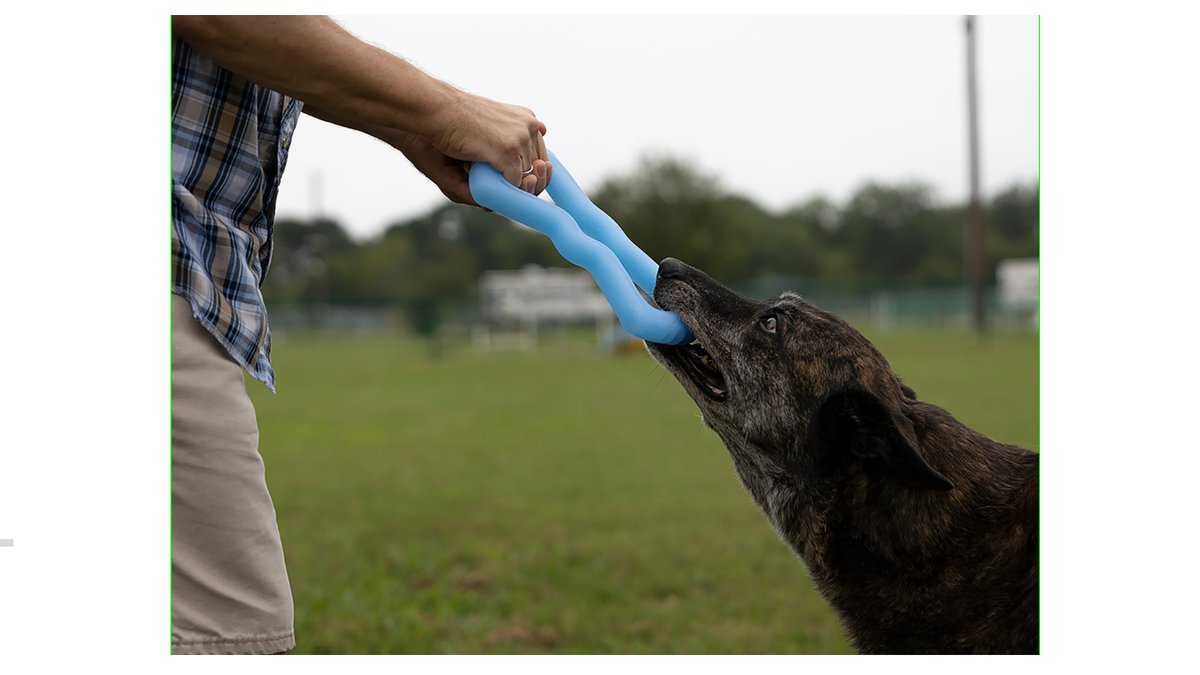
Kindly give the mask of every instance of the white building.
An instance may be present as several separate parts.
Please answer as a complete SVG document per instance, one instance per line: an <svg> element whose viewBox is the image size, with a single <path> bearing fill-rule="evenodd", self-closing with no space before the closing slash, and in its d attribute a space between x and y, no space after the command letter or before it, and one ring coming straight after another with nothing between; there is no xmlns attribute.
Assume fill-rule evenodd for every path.
<svg viewBox="0 0 1200 675"><path fill-rule="evenodd" d="M494 323L563 323L612 318L613 313L609 304L587 271L576 269L546 268L532 265L516 271L488 271L483 274L480 281L482 315L485 320Z"/></svg>
<svg viewBox="0 0 1200 675"><path fill-rule="evenodd" d="M477 346L490 349L502 342L525 348L534 346L539 326L594 322L598 332L602 334L610 330L615 321L615 315L605 297L587 272L580 269L548 268L532 265L519 270L501 270L484 272L480 280L480 307L484 325L478 328L475 335ZM505 333L505 329L518 331L517 335Z"/></svg>
<svg viewBox="0 0 1200 675"><path fill-rule="evenodd" d="M998 300L1002 311L1016 315L1029 314L1030 325L1036 329L1038 322L1039 290L1039 261L1036 257L1027 259L1009 259L1000 261L997 265L996 275Z"/></svg>
<svg viewBox="0 0 1200 675"><path fill-rule="evenodd" d="M1039 284L1039 261L1035 258L1028 259L1011 259L1003 260L998 263L996 272L1000 304L1007 309L1019 311L1037 307Z"/></svg>

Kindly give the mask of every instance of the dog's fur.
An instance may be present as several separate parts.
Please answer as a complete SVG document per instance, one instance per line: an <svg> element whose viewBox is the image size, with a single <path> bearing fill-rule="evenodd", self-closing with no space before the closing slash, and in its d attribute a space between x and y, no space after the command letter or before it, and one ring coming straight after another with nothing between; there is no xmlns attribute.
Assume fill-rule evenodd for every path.
<svg viewBox="0 0 1200 675"><path fill-rule="evenodd" d="M921 401L898 379L881 353L851 325L790 293L763 303L732 292L696 269L669 258L661 264L654 298L662 308L678 313L704 350L647 343L651 353L679 380L728 449L742 483L780 535L804 559L817 588L837 612L852 643L863 653L1038 653L1038 455L1018 447L998 443L964 426L941 408Z"/></svg>

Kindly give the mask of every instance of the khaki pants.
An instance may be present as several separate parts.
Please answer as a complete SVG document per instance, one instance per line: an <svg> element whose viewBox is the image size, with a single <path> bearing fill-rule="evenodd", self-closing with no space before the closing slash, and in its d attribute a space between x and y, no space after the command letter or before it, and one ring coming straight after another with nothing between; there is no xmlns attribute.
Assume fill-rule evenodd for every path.
<svg viewBox="0 0 1200 675"><path fill-rule="evenodd" d="M211 334L194 319L189 302L178 295L172 295L172 650L176 654L262 654L283 652L295 648L292 599L273 505L267 489L263 462L258 451L258 430L254 408L245 390L243 372Z"/></svg>

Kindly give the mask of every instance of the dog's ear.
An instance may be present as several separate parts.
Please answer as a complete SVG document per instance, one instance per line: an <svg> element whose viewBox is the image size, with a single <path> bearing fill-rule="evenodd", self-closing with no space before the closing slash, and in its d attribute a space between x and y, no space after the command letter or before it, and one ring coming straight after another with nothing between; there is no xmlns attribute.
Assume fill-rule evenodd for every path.
<svg viewBox="0 0 1200 675"><path fill-rule="evenodd" d="M910 485L937 490L950 490L953 486L947 479L931 467L920 454L919 447L911 421L898 410L893 409L877 396L865 391L857 390L832 394L820 406L815 421L821 434L836 447L847 449L857 457L868 460L876 460L898 479Z"/></svg>

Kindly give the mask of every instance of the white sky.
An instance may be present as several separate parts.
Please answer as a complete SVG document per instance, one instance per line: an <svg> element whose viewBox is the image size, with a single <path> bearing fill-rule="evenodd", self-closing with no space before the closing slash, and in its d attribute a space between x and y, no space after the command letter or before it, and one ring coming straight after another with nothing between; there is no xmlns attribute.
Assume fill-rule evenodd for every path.
<svg viewBox="0 0 1200 675"><path fill-rule="evenodd" d="M933 185L940 200L960 201L967 193L965 46L961 17L365 17L335 17L357 36L407 58L421 69L472 93L531 107L548 126L547 144L587 191L606 177L631 170L645 153L666 153L692 160L729 189L747 195L770 209L780 209L822 192L840 202L866 180L921 180ZM277 206L277 217L309 217L319 210L338 219L358 239L378 235L385 226L443 202L442 194L393 149L368 136L303 116L294 141ZM983 190L988 194L1017 182L1037 179L1037 18L985 16L978 18L978 64Z"/></svg>

